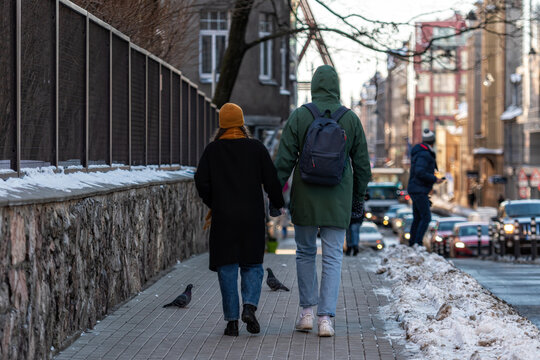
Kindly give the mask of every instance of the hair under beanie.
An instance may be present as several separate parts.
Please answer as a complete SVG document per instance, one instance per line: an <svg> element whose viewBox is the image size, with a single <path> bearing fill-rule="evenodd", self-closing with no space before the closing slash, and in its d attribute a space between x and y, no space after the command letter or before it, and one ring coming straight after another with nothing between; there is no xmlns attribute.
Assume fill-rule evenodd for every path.
<svg viewBox="0 0 540 360"><path fill-rule="evenodd" d="M427 128L423 130L422 138L422 142L429 144L433 144L435 141L435 134Z"/></svg>
<svg viewBox="0 0 540 360"><path fill-rule="evenodd" d="M221 108L219 112L219 127L225 129L236 127L240 127L244 125L244 119L242 109L237 105L233 103L225 103Z"/></svg>

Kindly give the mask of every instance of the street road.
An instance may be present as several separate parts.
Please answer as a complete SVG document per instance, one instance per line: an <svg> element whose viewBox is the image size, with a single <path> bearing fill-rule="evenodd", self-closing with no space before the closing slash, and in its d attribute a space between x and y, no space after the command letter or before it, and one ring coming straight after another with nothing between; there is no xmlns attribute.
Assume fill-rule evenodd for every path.
<svg viewBox="0 0 540 360"><path fill-rule="evenodd" d="M451 259L455 266L466 272L472 276L483 286L499 298L504 300L515 308L521 315L526 317L538 327L540 327L540 265L518 264L490 261L483 261L472 258L470 259ZM398 243L398 239L390 230L381 226L379 227L385 238L385 242L387 246Z"/></svg>
<svg viewBox="0 0 540 360"><path fill-rule="evenodd" d="M523 316L527 318L538 327L540 327L540 265L517 264L491 261L485 261L474 259L451 259L457 267L473 276L478 282L495 295L510 304Z"/></svg>

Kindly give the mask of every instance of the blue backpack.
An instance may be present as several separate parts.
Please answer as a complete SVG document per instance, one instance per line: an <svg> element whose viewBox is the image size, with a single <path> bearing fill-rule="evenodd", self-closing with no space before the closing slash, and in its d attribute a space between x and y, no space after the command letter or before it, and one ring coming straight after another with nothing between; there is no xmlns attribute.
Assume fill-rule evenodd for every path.
<svg viewBox="0 0 540 360"><path fill-rule="evenodd" d="M302 152L301 151L299 162L299 169L302 180L308 183L331 186L339 184L341 181L347 158L345 153L346 133L337 122L349 109L343 106L339 107L332 115L328 109L322 115L313 103L309 103L304 105L312 114L314 119L307 131ZM328 113L329 117L324 116Z"/></svg>

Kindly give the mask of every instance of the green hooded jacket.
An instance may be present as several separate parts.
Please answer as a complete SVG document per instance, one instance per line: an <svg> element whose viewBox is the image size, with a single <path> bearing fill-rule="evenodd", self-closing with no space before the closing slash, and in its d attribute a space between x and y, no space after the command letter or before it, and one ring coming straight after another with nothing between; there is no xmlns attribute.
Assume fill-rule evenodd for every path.
<svg viewBox="0 0 540 360"><path fill-rule="evenodd" d="M370 166L365 135L360 120L352 111L348 111L338 122L345 131L346 135L346 152L349 156L351 161L347 162L342 179L340 184L333 186L318 185L305 183L301 178L299 171L296 165L304 144L305 137L308 129L314 119L308 109L304 107L298 107L290 116L283 130L275 163L281 185L283 187L294 168L290 208L293 224L304 226L332 226L342 228L348 228L350 220L353 198L362 202L371 174ZM312 100L321 112L329 110L333 113L341 106L339 82L338 76L333 67L325 65L319 67L314 74L311 85Z"/></svg>

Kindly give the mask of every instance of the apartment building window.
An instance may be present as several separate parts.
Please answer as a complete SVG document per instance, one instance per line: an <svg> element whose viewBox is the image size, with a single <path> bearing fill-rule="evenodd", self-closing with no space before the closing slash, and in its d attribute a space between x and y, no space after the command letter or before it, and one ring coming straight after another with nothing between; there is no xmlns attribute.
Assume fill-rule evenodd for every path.
<svg viewBox="0 0 540 360"><path fill-rule="evenodd" d="M453 115L456 109L456 101L454 96L438 96L432 98L433 104L433 115L438 116L446 116Z"/></svg>
<svg viewBox="0 0 540 360"><path fill-rule="evenodd" d="M287 68L288 64L287 59L287 49L288 39L285 37L281 39L281 47L280 51L281 55L281 79L280 94L285 95L290 95L290 93L287 89Z"/></svg>
<svg viewBox="0 0 540 360"><path fill-rule="evenodd" d="M430 81L431 77L429 73L422 73L418 75L417 90L419 92L430 92Z"/></svg>
<svg viewBox="0 0 540 360"><path fill-rule="evenodd" d="M455 92L455 83L456 79L454 74L450 73L435 73L433 76L433 91L437 93L451 93Z"/></svg>
<svg viewBox="0 0 540 360"><path fill-rule="evenodd" d="M426 115L430 115L431 111L431 98L429 96L425 96L427 97L424 97L424 114Z"/></svg>
<svg viewBox="0 0 540 360"><path fill-rule="evenodd" d="M456 63L457 65L456 56L456 52L457 51L453 50L438 49L433 51L432 55L433 57L433 70L456 70Z"/></svg>
<svg viewBox="0 0 540 360"><path fill-rule="evenodd" d="M433 27L433 40L434 38L433 45L436 46L457 46L457 41L454 28L448 27Z"/></svg>
<svg viewBox="0 0 540 360"><path fill-rule="evenodd" d="M202 81L212 81L212 74L215 73L216 79L219 75L220 68L222 59L225 51L228 38L228 26L227 11L202 11L200 14L200 35L199 42L200 52L199 67L200 77Z"/></svg>
<svg viewBox="0 0 540 360"><path fill-rule="evenodd" d="M260 44L260 71L259 80L272 80L272 56L273 40L268 40ZM259 16L259 37L261 38L269 35L272 33L273 27L271 14L265 13L261 13Z"/></svg>

